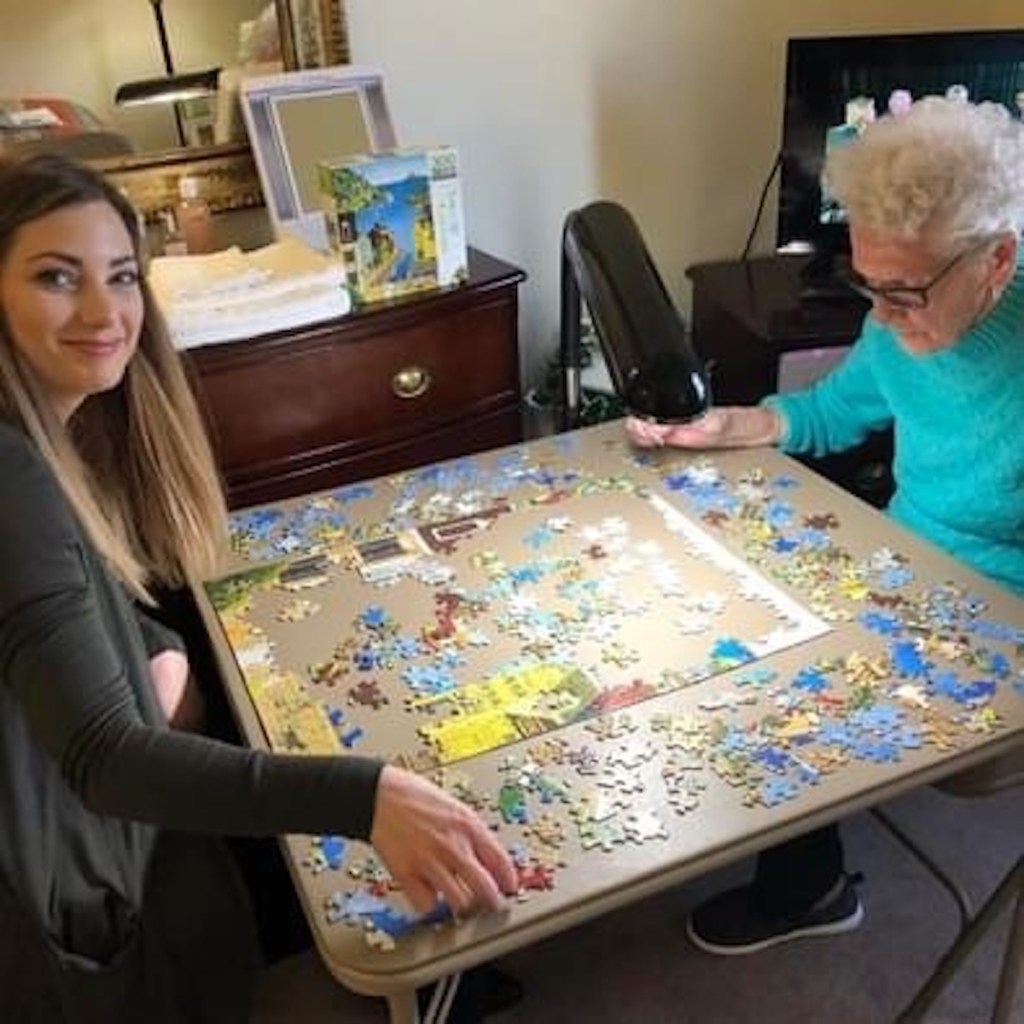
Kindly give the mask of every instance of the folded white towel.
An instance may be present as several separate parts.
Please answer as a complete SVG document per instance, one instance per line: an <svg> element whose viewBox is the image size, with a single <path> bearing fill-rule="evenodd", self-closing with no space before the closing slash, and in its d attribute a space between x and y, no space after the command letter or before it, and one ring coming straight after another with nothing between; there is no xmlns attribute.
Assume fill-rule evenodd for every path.
<svg viewBox="0 0 1024 1024"><path fill-rule="evenodd" d="M342 261L325 255L290 237L255 251L245 252L235 247L217 253L192 256L155 257L150 263L149 280L157 301L166 318L174 344L180 348L241 339L344 315L351 307Z"/></svg>
<svg viewBox="0 0 1024 1024"><path fill-rule="evenodd" d="M349 312L351 305L347 291L340 288L311 287L293 290L285 295L251 299L247 302L203 309L172 307L165 314L172 342L180 349L215 343L241 340L339 317Z"/></svg>

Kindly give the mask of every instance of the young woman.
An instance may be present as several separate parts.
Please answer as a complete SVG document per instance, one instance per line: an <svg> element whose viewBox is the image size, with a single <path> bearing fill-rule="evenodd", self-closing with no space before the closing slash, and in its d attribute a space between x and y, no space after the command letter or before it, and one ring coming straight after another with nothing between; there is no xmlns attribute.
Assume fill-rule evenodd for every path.
<svg viewBox="0 0 1024 1024"><path fill-rule="evenodd" d="M896 489L888 512L901 523L1016 593L1024 595L1024 448L1019 435L1024 416L1024 268L1017 257L1024 220L1024 126L999 105L930 98L914 103L905 115L880 118L855 142L831 151L826 169L830 189L848 213L855 288L873 301L859 340L837 370L807 391L767 397L758 408L714 408L700 421L682 427L628 420L627 433L636 444L710 448L777 444L786 452L822 455L854 446L873 430L894 428ZM692 940L710 953L750 953L799 936L828 934L856 927L864 914L856 891L844 872L838 829L831 826L762 853L752 886L720 895L694 910L687 928Z"/></svg>
<svg viewBox="0 0 1024 1024"><path fill-rule="evenodd" d="M474 812L418 776L362 757L281 757L221 743L175 726L195 726L198 706L182 644L146 611L155 591L213 572L227 532L224 503L192 396L140 271L135 213L97 173L57 157L0 164L0 629L0 797L5 815L0 837L0 1008L11 1021L244 1021L256 962L253 929L245 897L216 834L338 833L371 841L417 910L429 909L441 894L456 911L499 907L516 882L509 856Z"/></svg>

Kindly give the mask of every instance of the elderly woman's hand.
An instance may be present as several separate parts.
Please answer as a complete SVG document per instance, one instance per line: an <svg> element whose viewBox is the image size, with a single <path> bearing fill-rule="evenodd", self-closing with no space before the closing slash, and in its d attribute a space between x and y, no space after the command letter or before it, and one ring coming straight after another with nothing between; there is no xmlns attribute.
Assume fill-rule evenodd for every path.
<svg viewBox="0 0 1024 1024"><path fill-rule="evenodd" d="M769 406L752 407L725 407L713 408L697 420L686 424L665 424L629 417L624 428L630 440L639 447L657 447L670 446L694 449L731 448L775 444L783 433L779 415Z"/></svg>
<svg viewBox="0 0 1024 1024"><path fill-rule="evenodd" d="M456 914L482 907L498 911L505 906L504 894L513 894L517 888L517 875L510 857L493 833L472 809L419 775L389 765L382 770L378 785L374 820L370 841L416 910L425 913L435 906L440 895Z"/></svg>

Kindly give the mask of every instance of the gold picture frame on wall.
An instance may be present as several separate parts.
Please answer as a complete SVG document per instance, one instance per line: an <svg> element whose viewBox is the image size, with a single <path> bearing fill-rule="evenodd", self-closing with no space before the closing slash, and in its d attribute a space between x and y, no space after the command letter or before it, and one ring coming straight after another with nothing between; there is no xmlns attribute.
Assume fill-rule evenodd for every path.
<svg viewBox="0 0 1024 1024"><path fill-rule="evenodd" d="M135 206L150 220L179 202L178 180L185 175L198 180L200 193L214 213L263 206L264 200L254 159L247 141L227 144L101 159L90 161L126 193ZM344 0L275 0L283 65L288 70L336 65L350 62Z"/></svg>
<svg viewBox="0 0 1024 1024"><path fill-rule="evenodd" d="M283 59L286 69L303 69L349 63L349 45L343 0L276 0L276 4Z"/></svg>

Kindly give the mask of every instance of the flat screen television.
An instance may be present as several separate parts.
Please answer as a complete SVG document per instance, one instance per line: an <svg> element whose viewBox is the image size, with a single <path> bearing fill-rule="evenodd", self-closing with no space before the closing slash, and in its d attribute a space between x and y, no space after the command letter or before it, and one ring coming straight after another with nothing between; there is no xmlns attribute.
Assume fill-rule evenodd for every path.
<svg viewBox="0 0 1024 1024"><path fill-rule="evenodd" d="M887 112L893 92L903 91L902 99L945 94L952 88L963 89L972 101L990 100L1003 103L1018 118L1024 106L1024 29L1008 30L789 39L787 48L786 85L781 152L781 173L776 244L781 251L811 251L818 255L808 266L804 277L824 284L829 280L835 258L850 251L844 212L821 188L821 175L827 145L838 144L855 129L857 120L872 105L877 116Z"/></svg>

